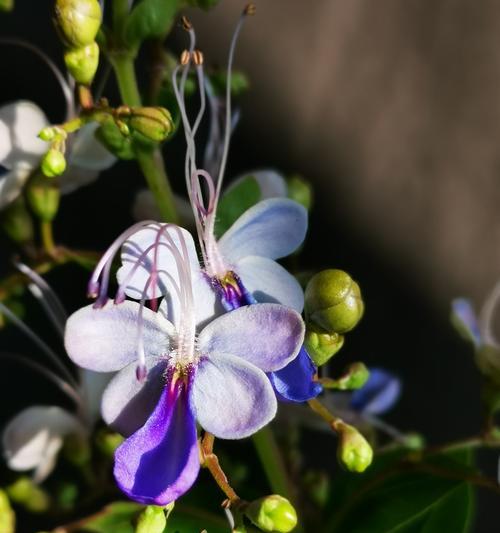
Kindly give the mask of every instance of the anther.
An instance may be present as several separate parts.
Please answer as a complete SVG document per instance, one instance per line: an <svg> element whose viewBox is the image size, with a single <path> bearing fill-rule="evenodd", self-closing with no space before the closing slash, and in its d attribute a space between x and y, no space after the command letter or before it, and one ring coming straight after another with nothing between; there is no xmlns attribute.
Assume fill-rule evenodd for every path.
<svg viewBox="0 0 500 533"><path fill-rule="evenodd" d="M248 3L243 11L244 15L249 15L251 16L255 14L256 12L256 5L252 3Z"/></svg>
<svg viewBox="0 0 500 533"><path fill-rule="evenodd" d="M202 65L204 61L204 57L202 52L199 50L194 50L192 54L192 58L195 65L196 66L200 66Z"/></svg>
<svg viewBox="0 0 500 533"><path fill-rule="evenodd" d="M184 50L181 54L180 59L180 64L183 66L187 65L189 63L191 56L190 52L188 50Z"/></svg>
<svg viewBox="0 0 500 533"><path fill-rule="evenodd" d="M181 21L182 26L184 30L189 31L193 28L192 24L186 16L182 16Z"/></svg>

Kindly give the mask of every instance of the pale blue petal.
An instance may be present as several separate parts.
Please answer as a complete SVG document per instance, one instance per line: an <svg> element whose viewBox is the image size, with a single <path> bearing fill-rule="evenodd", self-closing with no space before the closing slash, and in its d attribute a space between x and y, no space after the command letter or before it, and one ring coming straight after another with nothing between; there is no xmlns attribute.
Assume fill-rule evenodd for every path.
<svg viewBox="0 0 500 533"><path fill-rule="evenodd" d="M82 394L90 421L93 424L99 420L101 415L100 412L102 396L114 373L108 373L96 372L89 370L80 368L79 371L80 382L84 393Z"/></svg>
<svg viewBox="0 0 500 533"><path fill-rule="evenodd" d="M458 330L460 334L477 346L481 343L481 335L479 326L475 312L470 301L464 298L458 298L452 301L452 322Z"/></svg>
<svg viewBox="0 0 500 533"><path fill-rule="evenodd" d="M272 420L276 414L277 404L276 398L270 382L264 373L253 365L239 358L223 354L213 354L201 360L194 377L191 404L197 420L204 429L219 438L230 439L238 439L246 437L256 432Z"/></svg>
<svg viewBox="0 0 500 533"><path fill-rule="evenodd" d="M244 286L257 302L262 303L279 303L292 308L301 314L304 304L304 293L298 281L284 268L275 261L264 257L251 256L240 259L235 266L235 271L239 276Z"/></svg>
<svg viewBox="0 0 500 533"><path fill-rule="evenodd" d="M139 381L136 376L136 363L132 362L115 375L106 388L102 397L101 410L103 420L115 430L125 436L129 436L143 426L153 411L165 385L165 372L167 360L161 357L150 357L146 359L147 378L143 381Z"/></svg>
<svg viewBox="0 0 500 533"><path fill-rule="evenodd" d="M279 304L254 304L247 306L241 307L223 315L211 322L199 335L199 348L202 354L210 357L214 354L224 353L233 355L246 360L266 372L277 370L281 369L299 353L304 337L305 327L301 316L295 311Z"/></svg>
<svg viewBox="0 0 500 533"><path fill-rule="evenodd" d="M369 379L363 387L353 392L350 403L351 408L359 412L375 415L379 415L384 413L394 406L398 400L401 393L401 382L395 375L383 369L377 368L371 368Z"/></svg>
<svg viewBox="0 0 500 533"><path fill-rule="evenodd" d="M236 178L231 183L227 189L228 192L243 181L250 177L254 177L259 186L261 194L260 200L271 198L280 197L286 198L288 189L286 182L282 175L272 169L266 169L264 170L259 170L246 172Z"/></svg>
<svg viewBox="0 0 500 533"><path fill-rule="evenodd" d="M305 208L296 202L288 199L272 198L258 203L246 211L219 240L219 246L222 254L232 265L244 257L252 255L276 259L289 255L303 243L307 229L307 212Z"/></svg>
<svg viewBox="0 0 500 533"><path fill-rule="evenodd" d="M81 367L100 372L110 372L119 370L131 362L136 360L138 356L138 322L139 304L128 301L116 305L109 301L103 308L95 309L90 305L79 310L70 316L66 324L65 339L65 347L70 358ZM169 351L170 338L175 334L173 325L160 315L144 307L143 312L143 325L142 336L146 357L161 355Z"/></svg>

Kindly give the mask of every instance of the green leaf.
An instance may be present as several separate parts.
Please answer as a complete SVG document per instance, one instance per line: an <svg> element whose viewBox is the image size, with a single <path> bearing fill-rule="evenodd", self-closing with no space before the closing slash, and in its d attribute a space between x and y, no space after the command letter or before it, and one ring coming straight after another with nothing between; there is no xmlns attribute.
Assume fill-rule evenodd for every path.
<svg viewBox="0 0 500 533"><path fill-rule="evenodd" d="M138 49L142 41L146 39L155 38L164 39L172 26L179 7L179 0L141 0L134 8L127 19L124 32L125 42L133 49Z"/></svg>
<svg viewBox="0 0 500 533"><path fill-rule="evenodd" d="M474 470L470 466L472 454L469 450L462 450L451 453L435 455L427 459L420 470L418 463L409 471L398 460L398 453L382 457L382 464L375 462L374 471L352 483L341 482L334 492L336 500L330 499L332 516L327 532L332 533L340 532L359 533L436 533L445 531L466 533L469 529L473 506L472 492L469 486L463 479ZM429 473L428 469L435 472Z"/></svg>
<svg viewBox="0 0 500 533"><path fill-rule="evenodd" d="M103 509L99 515L89 520L82 529L81 531L97 533L111 533L115 532L126 533L134 533L135 529L133 525L133 521L144 507L142 505L132 502L114 502Z"/></svg>
<svg viewBox="0 0 500 533"><path fill-rule="evenodd" d="M248 209L257 203L261 198L261 193L260 188L256 180L253 176L249 176L240 181L236 186L232 187L222 196L217 209L217 219L215 225L215 234L217 238L223 235L236 220Z"/></svg>

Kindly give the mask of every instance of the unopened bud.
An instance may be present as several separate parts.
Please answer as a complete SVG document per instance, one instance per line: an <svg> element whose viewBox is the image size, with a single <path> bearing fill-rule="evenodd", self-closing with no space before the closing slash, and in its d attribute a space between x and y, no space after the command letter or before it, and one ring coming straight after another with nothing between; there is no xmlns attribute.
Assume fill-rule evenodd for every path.
<svg viewBox="0 0 500 533"><path fill-rule="evenodd" d="M60 151L55 148L51 148L45 155L42 160L41 165L41 169L44 175L48 177L53 177L61 175L65 171L66 167L66 162L64 154Z"/></svg>
<svg viewBox="0 0 500 533"><path fill-rule="evenodd" d="M273 532L286 533L291 531L297 526L297 515L295 509L289 501L280 495L270 495L251 502L243 513L260 529L266 532Z"/></svg>
<svg viewBox="0 0 500 533"><path fill-rule="evenodd" d="M339 441L337 451L337 456L340 464L348 470L352 472L361 473L371 464L373 457L373 450L362 434L355 428L343 422L336 422L335 429L339 436Z"/></svg>
<svg viewBox="0 0 500 533"><path fill-rule="evenodd" d="M308 353L315 365L319 367L325 364L329 360L342 348L344 341L344 337L336 333L329 333L322 330L313 325L312 325L306 330L305 341L305 346Z"/></svg>
<svg viewBox="0 0 500 533"><path fill-rule="evenodd" d="M45 141L52 141L55 137L57 134L57 130L53 127L50 126L43 128L38 135L39 138Z"/></svg>
<svg viewBox="0 0 500 533"><path fill-rule="evenodd" d="M167 522L163 508L158 506L148 505L139 516L136 528L134 533L163 533L166 527Z"/></svg>
<svg viewBox="0 0 500 533"><path fill-rule="evenodd" d="M1 213L1 222L2 228L11 239L16 242L21 244L25 244L33 241L34 232L32 219L25 206L24 198L20 196L5 209Z"/></svg>
<svg viewBox="0 0 500 533"><path fill-rule="evenodd" d="M363 315L364 305L358 284L344 271L335 269L327 269L313 276L306 287L305 296L305 310L307 321L313 323L327 332L346 333L355 327Z"/></svg>
<svg viewBox="0 0 500 533"><path fill-rule="evenodd" d="M309 183L298 175L295 175L287 180L288 190L288 197L293 200L302 205L308 210L312 207L313 197L312 189Z"/></svg>
<svg viewBox="0 0 500 533"><path fill-rule="evenodd" d="M55 19L64 39L69 46L78 48L86 46L92 43L95 39L101 25L102 15L101 9L98 0L56 0L55 9Z"/></svg>
<svg viewBox="0 0 500 533"><path fill-rule="evenodd" d="M80 48L73 48L66 51L64 55L65 64L69 72L76 82L85 85L90 85L94 77L98 67L99 61L99 47L96 42L92 42L92 43Z"/></svg>
<svg viewBox="0 0 500 533"><path fill-rule="evenodd" d="M36 215L42 220L48 222L52 221L58 211L60 196L60 192L58 186L54 183L41 176L37 176L29 184L27 190L27 197L31 208Z"/></svg>
<svg viewBox="0 0 500 533"><path fill-rule="evenodd" d="M500 347L492 344L481 344L475 352L475 362L481 373L494 383L496 384L496 388L500 386Z"/></svg>
<svg viewBox="0 0 500 533"><path fill-rule="evenodd" d="M170 112L166 109L162 107L142 107L140 108L133 108L128 122L130 129L140 133L149 139L158 142L164 141L174 129L174 124Z"/></svg>

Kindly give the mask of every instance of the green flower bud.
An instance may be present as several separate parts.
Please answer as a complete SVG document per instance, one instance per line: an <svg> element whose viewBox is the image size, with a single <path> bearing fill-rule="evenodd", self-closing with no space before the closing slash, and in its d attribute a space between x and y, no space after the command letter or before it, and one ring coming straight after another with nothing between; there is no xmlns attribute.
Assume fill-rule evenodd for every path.
<svg viewBox="0 0 500 533"><path fill-rule="evenodd" d="M312 206L313 200L313 195L312 188L308 182L296 174L287 180L288 190L288 197L293 200L302 205L308 210L310 210Z"/></svg>
<svg viewBox="0 0 500 533"><path fill-rule="evenodd" d="M102 15L101 9L98 0L56 0L55 9L55 17L57 25L62 34L63 38L70 47L75 48L85 47L94 41L101 25Z"/></svg>
<svg viewBox="0 0 500 533"><path fill-rule="evenodd" d="M14 241L21 244L25 244L33 241L34 236L34 232L32 219L26 208L24 199L21 195L1 213L1 222L2 228L9 237Z"/></svg>
<svg viewBox="0 0 500 533"><path fill-rule="evenodd" d="M11 507L7 494L2 490L0 490L0 532L5 533L15 533L15 516L14 512Z"/></svg>
<svg viewBox="0 0 500 533"><path fill-rule="evenodd" d="M38 135L39 138L45 141L51 141L54 139L58 132L57 132L56 128L49 126L41 130L39 134Z"/></svg>
<svg viewBox="0 0 500 533"><path fill-rule="evenodd" d="M139 108L132 108L130 117L128 123L130 129L143 135L149 139L158 142L164 141L174 129L174 124L170 113L166 108L160 107L143 107Z"/></svg>
<svg viewBox="0 0 500 533"><path fill-rule="evenodd" d="M12 502L22 505L31 512L40 513L47 511L50 506L50 498L46 492L32 481L29 477L23 476L6 488L7 494Z"/></svg>
<svg viewBox="0 0 500 533"><path fill-rule="evenodd" d="M344 341L344 337L336 333L328 333L313 325L310 327L308 326L305 337L305 346L308 353L316 366L322 366L342 348Z"/></svg>
<svg viewBox="0 0 500 533"><path fill-rule="evenodd" d="M139 516L136 528L134 533L163 533L166 527L167 522L163 508L161 507L151 505L146 507L142 513Z"/></svg>
<svg viewBox="0 0 500 533"><path fill-rule="evenodd" d="M42 160L41 169L44 175L48 177L53 177L61 175L65 171L66 167L66 162L64 154L55 148L51 148L45 155Z"/></svg>
<svg viewBox="0 0 500 533"><path fill-rule="evenodd" d="M27 190L27 196L30 206L33 211L42 221L49 222L53 220L57 213L59 205L60 193L58 186L54 183L41 176L36 176L29 184Z"/></svg>
<svg viewBox="0 0 500 533"><path fill-rule="evenodd" d="M348 470L352 472L362 473L371 463L373 458L373 450L362 434L355 428L343 422L337 422L334 427L339 436L339 441L337 451L337 456L340 464Z"/></svg>
<svg viewBox="0 0 500 533"><path fill-rule="evenodd" d="M66 51L64 55L65 64L69 72L78 84L90 85L94 77L98 67L99 61L99 47L96 42L92 43L80 48L73 48Z"/></svg>
<svg viewBox="0 0 500 533"><path fill-rule="evenodd" d="M295 509L289 501L280 495L271 495L253 501L249 504L244 513L253 523L263 531L270 532L275 532L286 533L292 531L297 524L297 515Z"/></svg>
<svg viewBox="0 0 500 533"><path fill-rule="evenodd" d="M358 284L344 271L335 269L329 269L316 274L308 283L305 293L305 310L307 321L312 323L328 332L343 334L354 328L363 315L364 305Z"/></svg>

